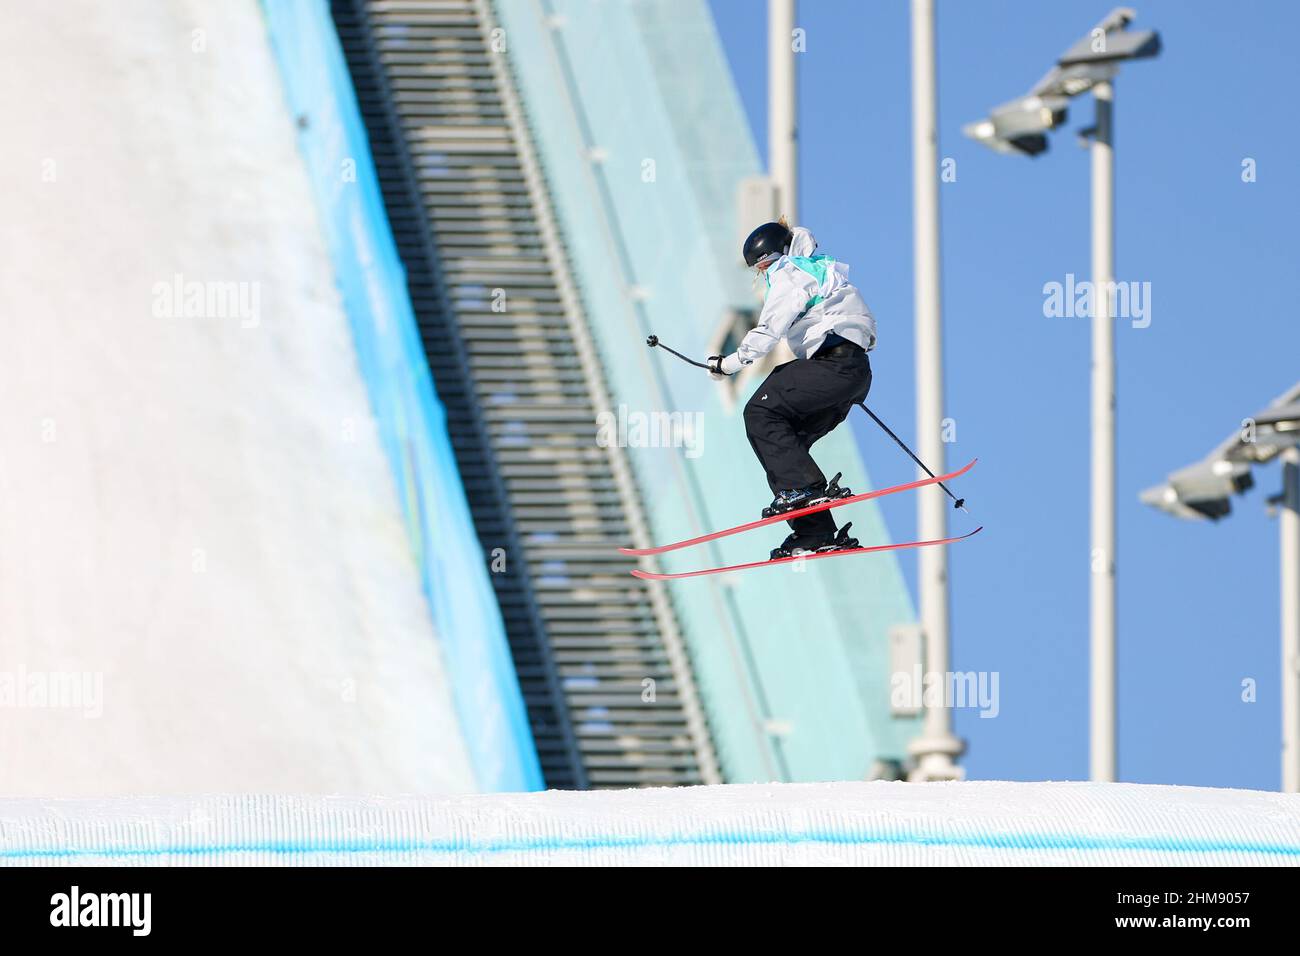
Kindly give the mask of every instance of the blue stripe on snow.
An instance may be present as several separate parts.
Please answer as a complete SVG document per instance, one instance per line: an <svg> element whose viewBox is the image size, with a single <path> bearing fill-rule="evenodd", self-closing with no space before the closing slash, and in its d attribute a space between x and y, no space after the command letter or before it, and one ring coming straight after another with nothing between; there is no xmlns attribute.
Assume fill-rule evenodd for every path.
<svg viewBox="0 0 1300 956"><path fill-rule="evenodd" d="M452 687L459 719L480 789L487 791L523 791L543 788L541 771L504 631L446 430L445 412L436 398L351 81L326 0L262 0L290 111L307 121L298 138L381 439L390 462Z"/></svg>
<svg viewBox="0 0 1300 956"><path fill-rule="evenodd" d="M594 835L587 837L555 837L500 839L452 839L425 841L413 838L372 841L291 841L203 846L96 848L7 849L0 852L0 858L139 857L245 853L300 854L424 853L475 854L544 852L577 850L664 848L694 846L831 844L836 845L924 845L1024 851L1056 850L1089 851L1117 850L1201 854L1239 853L1300 858L1300 845L1181 837L1172 835L1102 836L1062 833L982 833L952 836L920 830L884 831L865 829L816 830L792 834L742 831L655 836Z"/></svg>

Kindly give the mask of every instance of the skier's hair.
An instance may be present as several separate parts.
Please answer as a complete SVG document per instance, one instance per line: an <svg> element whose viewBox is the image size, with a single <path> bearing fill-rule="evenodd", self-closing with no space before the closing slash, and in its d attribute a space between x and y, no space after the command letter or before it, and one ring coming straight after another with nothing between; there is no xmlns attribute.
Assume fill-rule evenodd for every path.
<svg viewBox="0 0 1300 956"><path fill-rule="evenodd" d="M792 229L790 225L785 214L783 214L776 222L788 230Z"/></svg>

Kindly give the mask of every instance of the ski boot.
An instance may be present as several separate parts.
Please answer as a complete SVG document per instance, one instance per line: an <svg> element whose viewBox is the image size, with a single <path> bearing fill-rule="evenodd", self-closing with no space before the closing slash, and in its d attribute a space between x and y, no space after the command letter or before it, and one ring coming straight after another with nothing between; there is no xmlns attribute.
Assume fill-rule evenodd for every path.
<svg viewBox="0 0 1300 956"><path fill-rule="evenodd" d="M838 473L826 484L818 483L799 489L778 492L772 503L763 509L762 518L769 518L792 511L814 506L829 501L852 496L852 491L848 488L841 488L838 483L843 473Z"/></svg>
<svg viewBox="0 0 1300 956"><path fill-rule="evenodd" d="M849 536L849 531L853 522L848 522L836 532L830 532L822 534L804 535L793 533L787 537L781 546L771 551L770 560L804 556L860 548L860 541Z"/></svg>

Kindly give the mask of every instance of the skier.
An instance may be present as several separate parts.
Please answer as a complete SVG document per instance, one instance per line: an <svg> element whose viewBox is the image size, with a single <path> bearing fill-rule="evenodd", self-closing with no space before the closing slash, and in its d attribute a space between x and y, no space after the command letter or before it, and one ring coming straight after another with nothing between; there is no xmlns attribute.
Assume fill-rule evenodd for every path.
<svg viewBox="0 0 1300 956"><path fill-rule="evenodd" d="M764 304L756 327L749 332L732 355L708 357L711 377L731 376L766 354L784 337L797 359L775 367L746 404L744 415L747 435L776 498L762 513L765 518L852 494L838 486L838 474L829 482L810 454L810 447L843 421L854 404L865 401L873 377L867 354L876 344L876 321L855 286L847 280L848 266L826 255L814 255L817 245L810 231L801 227L790 228L784 217L755 228L743 245L744 261L765 284ZM773 559L859 547L859 542L848 535L851 523L837 529L829 510L789 520L792 533L770 554Z"/></svg>

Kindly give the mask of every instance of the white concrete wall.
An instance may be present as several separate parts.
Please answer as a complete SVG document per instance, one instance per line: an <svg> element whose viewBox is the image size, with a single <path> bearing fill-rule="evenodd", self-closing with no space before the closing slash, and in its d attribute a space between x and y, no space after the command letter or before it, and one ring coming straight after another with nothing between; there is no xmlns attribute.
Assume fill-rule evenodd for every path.
<svg viewBox="0 0 1300 956"><path fill-rule="evenodd" d="M669 789L410 798L217 797L166 801L0 801L0 864L17 865L892 865L1300 865L1300 795L1127 784L974 782L922 784L872 783L736 785Z"/></svg>
<svg viewBox="0 0 1300 956"><path fill-rule="evenodd" d="M370 428L370 414L256 0L61 0L57 3L0 0L0 650L0 794L66 796L252 791L322 793L469 791L475 787L386 462ZM159 316L156 284L184 281L248 283L245 313ZM102 678L102 699L64 707L42 705L41 692L57 674Z"/></svg>

